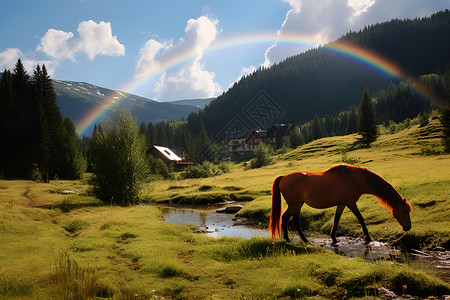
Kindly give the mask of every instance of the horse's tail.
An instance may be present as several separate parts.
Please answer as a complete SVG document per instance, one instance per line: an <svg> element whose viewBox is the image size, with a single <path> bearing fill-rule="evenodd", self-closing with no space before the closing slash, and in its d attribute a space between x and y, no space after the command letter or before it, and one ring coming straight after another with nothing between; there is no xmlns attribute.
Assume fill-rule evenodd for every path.
<svg viewBox="0 0 450 300"><path fill-rule="evenodd" d="M279 183L283 176L279 176L274 180L272 188L272 206L271 213L270 217L269 230L271 234L271 238L274 240L280 237L281 233L281 224L282 220L281 218L282 210L282 206L281 195L279 187Z"/></svg>

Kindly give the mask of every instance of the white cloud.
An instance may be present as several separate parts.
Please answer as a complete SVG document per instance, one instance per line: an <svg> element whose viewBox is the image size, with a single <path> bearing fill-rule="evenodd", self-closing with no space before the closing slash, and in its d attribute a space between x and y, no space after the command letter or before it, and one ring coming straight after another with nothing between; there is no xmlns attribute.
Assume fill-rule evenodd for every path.
<svg viewBox="0 0 450 300"><path fill-rule="evenodd" d="M165 70L160 77L155 87L155 91L158 99L168 100L186 98L197 98L212 97L221 91L219 84L214 81L215 74L206 70L202 64L202 58L203 54L211 45L218 33L217 27L218 21L209 19L208 17L203 16L196 19L190 19L187 23L184 36L180 38L177 43L169 42L161 43L153 39L146 42L146 44L141 48L136 67L135 78L144 78ZM182 65L178 63L185 61Z"/></svg>
<svg viewBox="0 0 450 300"><path fill-rule="evenodd" d="M49 56L58 60L67 59L74 61L74 56L77 50L77 45L76 41L71 40L73 37L73 33L53 29L49 29L41 39L41 43L37 46L37 50L43 52Z"/></svg>
<svg viewBox="0 0 450 300"><path fill-rule="evenodd" d="M368 9L375 4L375 0L348 0L347 3L347 5L354 9L353 15L355 16L359 16L362 13L366 12L367 10Z"/></svg>
<svg viewBox="0 0 450 300"><path fill-rule="evenodd" d="M37 60L31 56L33 54L25 54L17 48L9 48L0 53L0 72L2 72L6 69L13 71L14 68L19 58L20 58L24 66L28 73L28 74L32 76L33 72L36 68L37 63L41 65L45 64L49 75L53 77L57 64L51 61Z"/></svg>
<svg viewBox="0 0 450 300"><path fill-rule="evenodd" d="M117 39L117 37L112 35L111 23L102 21L99 23L90 20L88 21L84 21L79 24L77 30L79 34L79 38L74 38L73 33L53 29L49 29L41 39L40 43L37 47L37 50L43 52L54 59L57 60L69 59L73 61L75 60L75 56L80 53L85 54L91 61L98 55L119 56L125 54L125 47Z"/></svg>
<svg viewBox="0 0 450 300"><path fill-rule="evenodd" d="M353 1L351 0L284 0L291 5L292 9L287 12L286 17L278 33L278 38L282 39L284 35L298 35L307 36L314 41L316 45L322 44L336 38L338 34L341 34L344 28L348 28L350 19L355 10L352 6L348 5L347 1ZM265 55L266 59L264 65L269 65L280 61L285 58L302 52L311 47L307 45L303 47L284 45L276 43L267 50ZM353 6L361 10L354 0Z"/></svg>
<svg viewBox="0 0 450 300"><path fill-rule="evenodd" d="M84 53L92 60L98 55L116 56L120 56L125 54L125 47L117 39L117 37L112 35L111 24L110 22L104 22L102 21L98 24L91 20L79 23L78 30L80 37L79 47L80 51Z"/></svg>
<svg viewBox="0 0 450 300"><path fill-rule="evenodd" d="M0 72L3 72L4 69L7 69L12 70L18 59L22 56L22 52L19 49L15 48L9 48L0 53Z"/></svg>
<svg viewBox="0 0 450 300"><path fill-rule="evenodd" d="M291 8L287 13L285 19L278 32L278 38L282 39L284 35L298 34L313 37L317 44L323 44L338 38L351 30L359 30L364 28L364 26L382 22L397 18L399 19L430 16L433 13L446 8L450 5L450 0L434 1L412 0L298 0L281 0L290 4ZM305 51L308 47L297 47L276 43L268 48L265 54L265 60L264 65L269 66L288 57Z"/></svg>

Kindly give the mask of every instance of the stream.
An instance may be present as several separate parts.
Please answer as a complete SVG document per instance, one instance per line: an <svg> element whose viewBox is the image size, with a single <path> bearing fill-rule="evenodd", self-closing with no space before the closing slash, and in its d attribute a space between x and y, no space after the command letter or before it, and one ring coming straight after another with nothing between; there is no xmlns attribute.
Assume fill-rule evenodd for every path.
<svg viewBox="0 0 450 300"><path fill-rule="evenodd" d="M308 238L313 245L320 246L337 254L346 255L353 257L361 257L368 261L382 260L398 260L405 257L410 258L410 264L416 267L435 271L440 278L450 284L450 252L442 248L431 251L425 251L413 250L405 255L400 250L396 249L387 243L373 240L370 244L366 245L362 238L358 238L342 236L338 237L338 245L332 245L329 237L325 235L309 234ZM232 237L251 238L256 236L263 237L270 237L269 233L267 229L259 229L254 226L247 225L246 219L236 218L234 213L217 212L218 207L205 207L201 208L197 207L182 208L162 207L163 217L166 222L181 225L190 224L196 226L200 234L216 238L227 237ZM291 239L294 244L300 241L299 236L290 231Z"/></svg>

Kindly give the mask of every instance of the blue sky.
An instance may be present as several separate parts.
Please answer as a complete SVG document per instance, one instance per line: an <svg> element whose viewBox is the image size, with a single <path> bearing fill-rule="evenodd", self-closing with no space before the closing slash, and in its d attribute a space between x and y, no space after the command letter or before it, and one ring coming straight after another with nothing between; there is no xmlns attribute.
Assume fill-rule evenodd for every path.
<svg viewBox="0 0 450 300"><path fill-rule="evenodd" d="M0 70L12 69L19 56L31 75L37 63L44 63L53 79L81 81L112 89L119 90L162 101L181 99L214 97L227 90L235 81L262 65L269 66L288 57L337 38L351 30L358 30L368 25L396 18L402 19L429 16L437 11L450 8L450 0L231 0L227 1L211 0L169 0L161 1L139 0L27 0L23 1L2 1L0 13Z"/></svg>

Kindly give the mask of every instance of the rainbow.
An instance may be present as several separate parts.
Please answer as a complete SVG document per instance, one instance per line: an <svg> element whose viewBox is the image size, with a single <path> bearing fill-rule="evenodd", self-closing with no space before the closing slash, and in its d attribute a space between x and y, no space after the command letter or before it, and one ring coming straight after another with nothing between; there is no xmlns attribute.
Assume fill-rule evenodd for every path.
<svg viewBox="0 0 450 300"><path fill-rule="evenodd" d="M409 81L406 75L396 64L372 51L352 44L340 41L336 41L322 46L323 48L363 64L386 77L404 80L411 82L413 87L423 96L428 99L433 99L433 95L417 82L413 82ZM205 51L204 54L212 53L226 49L258 44L264 44L273 45L273 43L307 47L311 48L320 46L320 43L315 36L301 35L297 34L285 35L281 38L274 33L259 33L257 34L248 34L220 39L213 43L210 48ZM160 61L157 68L149 71L145 76L138 78L134 78L119 89L131 93L145 83L162 73L181 65L198 57L199 53L194 50L191 50L172 57L164 61ZM105 97L104 101L86 114L83 118L76 123L76 130L80 137L85 134L88 129L93 127L106 112L110 110L114 105L119 103L123 98L118 96L119 92Z"/></svg>

